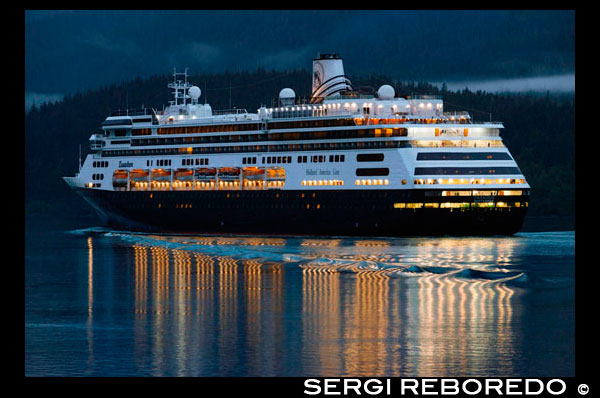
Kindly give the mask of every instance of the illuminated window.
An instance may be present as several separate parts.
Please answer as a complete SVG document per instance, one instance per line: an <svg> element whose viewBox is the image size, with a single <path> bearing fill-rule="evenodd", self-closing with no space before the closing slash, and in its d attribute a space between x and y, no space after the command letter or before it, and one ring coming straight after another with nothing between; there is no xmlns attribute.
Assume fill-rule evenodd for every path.
<svg viewBox="0 0 600 398"><path fill-rule="evenodd" d="M304 186L306 185L311 186L315 185L320 186L333 186L340 185L338 186L344 185L344 184L343 180L302 180L300 184Z"/></svg>
<svg viewBox="0 0 600 398"><path fill-rule="evenodd" d="M518 196L522 195L522 190L500 190L502 191L498 191L498 195L501 196Z"/></svg>
<svg viewBox="0 0 600 398"><path fill-rule="evenodd" d="M489 207L494 207L494 202L480 202L476 203L472 203L471 207L480 207L484 208Z"/></svg>
<svg viewBox="0 0 600 398"><path fill-rule="evenodd" d="M440 204L440 208L467 208L471 205L467 202L446 202Z"/></svg>

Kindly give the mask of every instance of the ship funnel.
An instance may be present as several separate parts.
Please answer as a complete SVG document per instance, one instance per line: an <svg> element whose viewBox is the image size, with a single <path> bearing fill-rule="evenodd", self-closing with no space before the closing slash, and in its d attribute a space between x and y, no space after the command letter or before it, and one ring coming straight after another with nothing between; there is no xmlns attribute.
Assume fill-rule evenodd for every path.
<svg viewBox="0 0 600 398"><path fill-rule="evenodd" d="M344 74L343 62L341 58L338 54L319 54L313 61L312 92L312 97L313 101L317 97L324 97L337 94L343 91L352 91L351 81Z"/></svg>

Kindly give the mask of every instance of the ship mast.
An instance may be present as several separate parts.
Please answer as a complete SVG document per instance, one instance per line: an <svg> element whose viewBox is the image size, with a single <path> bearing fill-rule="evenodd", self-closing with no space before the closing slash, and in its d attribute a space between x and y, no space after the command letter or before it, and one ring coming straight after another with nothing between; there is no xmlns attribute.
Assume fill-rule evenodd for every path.
<svg viewBox="0 0 600 398"><path fill-rule="evenodd" d="M173 82L168 84L168 87L174 90L174 99L175 97L174 105L186 105L188 96L187 95L187 91L192 85L187 81L188 75L188 68L185 68L184 72L177 72L175 67L173 69ZM173 105L173 101L169 102ZM180 79L183 78L183 80Z"/></svg>

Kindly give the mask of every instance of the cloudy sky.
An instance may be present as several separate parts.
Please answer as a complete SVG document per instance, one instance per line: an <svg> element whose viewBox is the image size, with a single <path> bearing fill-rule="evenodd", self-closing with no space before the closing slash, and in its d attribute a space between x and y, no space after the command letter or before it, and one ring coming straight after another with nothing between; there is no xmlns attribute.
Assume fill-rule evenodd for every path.
<svg viewBox="0 0 600 398"><path fill-rule="evenodd" d="M381 73L395 79L457 82L458 86L464 82L546 78L550 85L555 84L554 78L574 84L574 64L575 30L574 11L361 11L353 10L313 11L309 10L185 11L69 11L34 10L25 12L25 84L26 100L56 99L64 95L134 78L169 74L173 67L189 67L192 73L268 69L310 68L313 57L319 52L337 52L343 56L347 75Z"/></svg>

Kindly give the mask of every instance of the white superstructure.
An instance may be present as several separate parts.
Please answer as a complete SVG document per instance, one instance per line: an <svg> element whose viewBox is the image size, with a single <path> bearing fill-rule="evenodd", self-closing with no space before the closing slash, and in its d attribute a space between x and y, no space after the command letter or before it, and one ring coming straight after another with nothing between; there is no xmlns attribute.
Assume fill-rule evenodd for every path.
<svg viewBox="0 0 600 398"><path fill-rule="evenodd" d="M397 97L393 86L383 85L372 95L354 90L344 72L341 58L334 54L324 54L313 61L313 97L303 104L290 87L279 92L278 106L269 108L262 106L254 114L241 109L214 112L209 105L200 103L201 90L187 82L187 73L173 73L173 82L169 85L175 98L162 113L152 109L115 112L102 123L102 132L90 136L91 152L75 177L64 177L70 186L85 190L138 192L185 191L196 192L219 191L379 191L410 192L414 196L469 197L469 203L436 201L428 204L437 208L458 207L481 202L473 197L480 197L494 207L508 205L498 196L529 196L529 185L500 136L502 122L474 122L467 112L445 112L442 97L432 95ZM393 203L394 208L427 207L428 202L413 203L408 200ZM509 206L527 206L526 198Z"/></svg>
<svg viewBox="0 0 600 398"><path fill-rule="evenodd" d="M213 112L210 105L198 103L201 89L184 81L176 80L168 86L174 90L175 99L162 113L147 109L139 111L116 112L104 121L101 134L93 134L90 138L92 153L86 158L77 177L69 182L75 186L112 190L124 187L113 184L113 176L120 171L128 174L134 170L148 171L150 185L129 185L128 189L152 189L151 168L169 168L172 175L176 169L191 166L208 166L212 168L281 167L285 172L285 182L279 189L303 189L308 186L320 189L354 189L358 187L370 189L423 189L433 186L446 189L461 188L530 188L521 173L503 174L502 169L518 167L500 138L501 122L473 122L467 112L444 113L442 99L437 96L422 95L405 98L395 97L394 89L388 85L382 86L376 95L363 95L351 91L319 98L319 103L293 104L295 94L292 89L282 89L279 107L258 109L256 113L249 113L242 109ZM382 176L356 176L356 168L389 168L389 174ZM493 166L501 171L486 174L451 172L453 168L476 168ZM442 150L458 159L419 160L417 155ZM490 162L490 155L482 159L462 158L457 154L484 151L488 154L503 154L503 158ZM382 153L382 161L357 161L357 154ZM156 189L178 189L176 178L156 184ZM428 168L441 168L440 173L422 171ZM193 133L194 127L202 127L201 132ZM246 165L249 157L252 166Z"/></svg>

